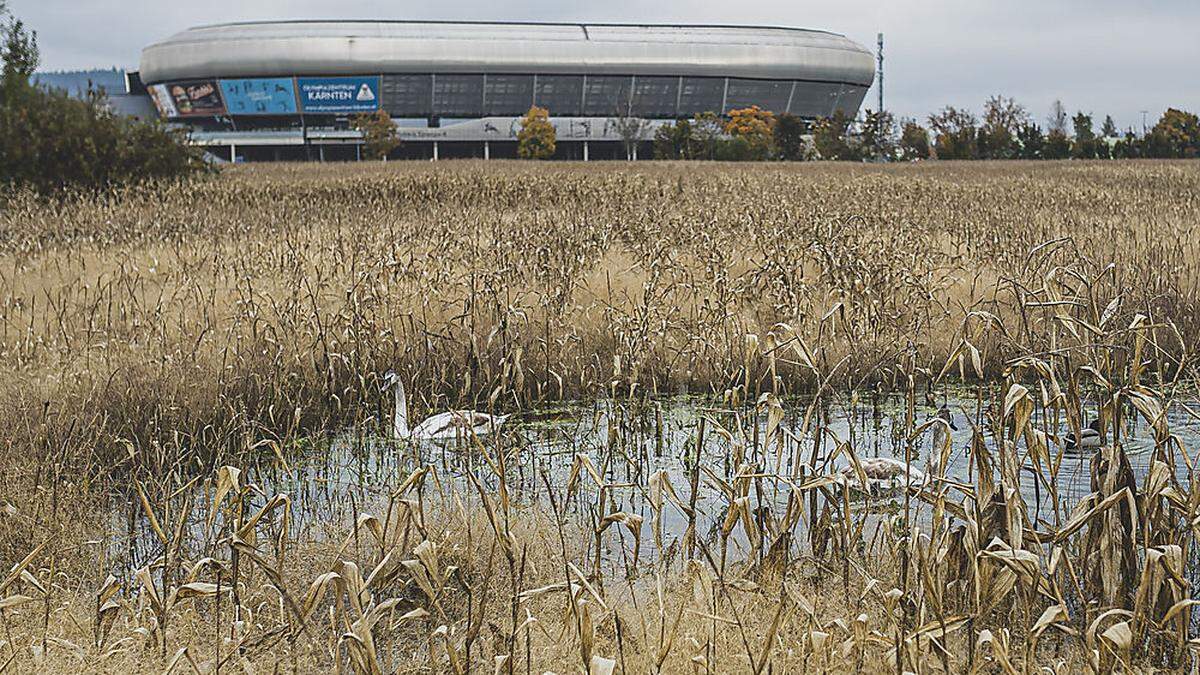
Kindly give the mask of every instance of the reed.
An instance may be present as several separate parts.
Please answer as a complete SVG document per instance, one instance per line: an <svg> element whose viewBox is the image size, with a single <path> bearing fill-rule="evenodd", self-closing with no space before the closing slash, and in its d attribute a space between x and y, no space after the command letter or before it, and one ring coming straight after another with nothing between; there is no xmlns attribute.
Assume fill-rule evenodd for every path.
<svg viewBox="0 0 1200 675"><path fill-rule="evenodd" d="M1200 166L1166 162L895 166L543 165L463 162L428 165L239 167L203 182L134 188L85 199L8 195L0 220L0 454L0 673L30 671L630 672L1030 672L1195 667L1198 489L1192 484L1200 301ZM391 415L379 378L392 368L411 384L413 414L459 407L515 413L533 428L542 410L571 398L595 401L556 453L522 432L434 447L378 440ZM930 479L880 498L855 489L886 420L893 455L908 465L937 466ZM967 440L925 450L939 422L923 411L953 393ZM1084 428L1083 409L1097 411L1106 445L1086 460L1065 454L1064 431ZM678 393L700 394L684 421L671 417ZM1082 491L1063 476L1080 463L1091 473ZM967 475L944 475L953 457L966 454ZM1135 427L1149 460L1131 465ZM875 419L855 417L869 399Z"/></svg>

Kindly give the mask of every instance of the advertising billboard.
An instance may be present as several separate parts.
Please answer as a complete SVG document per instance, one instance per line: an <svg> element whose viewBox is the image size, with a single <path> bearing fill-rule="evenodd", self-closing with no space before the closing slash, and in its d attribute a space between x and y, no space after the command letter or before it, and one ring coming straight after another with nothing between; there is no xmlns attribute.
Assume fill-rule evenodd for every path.
<svg viewBox="0 0 1200 675"><path fill-rule="evenodd" d="M324 113L329 114L371 112L379 109L379 77L347 77L319 78L296 78L301 108L304 113Z"/></svg>
<svg viewBox="0 0 1200 675"><path fill-rule="evenodd" d="M147 88L155 107L162 118L174 118L179 116L173 100L166 85L160 84L156 84Z"/></svg>
<svg viewBox="0 0 1200 675"><path fill-rule="evenodd" d="M267 78L265 79L243 79L221 80L220 87L228 113L232 115L284 115L297 113L297 107L294 83L291 78Z"/></svg>
<svg viewBox="0 0 1200 675"><path fill-rule="evenodd" d="M225 108L222 102L216 81L201 81L197 82L167 84L167 88L178 115L182 117L195 116L216 116L225 114Z"/></svg>

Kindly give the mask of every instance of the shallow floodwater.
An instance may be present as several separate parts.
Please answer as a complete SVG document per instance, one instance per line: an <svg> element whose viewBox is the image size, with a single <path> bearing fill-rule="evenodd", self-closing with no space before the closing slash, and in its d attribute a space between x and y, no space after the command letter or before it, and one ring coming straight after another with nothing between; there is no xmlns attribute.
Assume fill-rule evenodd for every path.
<svg viewBox="0 0 1200 675"><path fill-rule="evenodd" d="M841 399L815 408L812 399L785 400L778 441L766 443L769 414L748 407L735 411L709 399L682 398L632 402L604 400L545 408L517 415L501 435L483 440L492 458L504 449L509 492L514 501L552 512L547 483L565 519L590 529L606 515L620 510L644 517L639 546L640 560L649 562L677 551L689 522L682 510L668 502L662 512L660 549L650 499L652 477L663 471L683 504L691 500L693 467L699 449L699 489L696 497L697 537L709 541L725 517L730 500L720 483L729 483L737 471L734 459L739 453L755 474L749 496L756 517L782 517L792 487L849 465L847 456L833 452L839 443L850 443L859 457L904 457L906 400L895 395L870 401ZM243 481L253 483L262 491L252 509L272 494L287 493L292 501L290 539L341 539L359 514L371 513L383 519L389 495L419 466L433 467L437 480L429 480L421 498L428 504L453 507L453 494L469 507L480 499L466 475L472 471L493 495L498 477L467 442L419 443L391 441L364 430L353 430L288 457L284 467L271 455L243 466ZM1068 517L1073 506L1090 491L1090 457L1064 456L1054 482L1060 506L1057 510L1045 487L1036 485L1033 472L1021 471L1021 488L1033 518L1052 527ZM991 403L966 394L946 399L958 430L951 432L952 452L946 477L970 485L976 469L968 454L973 424L985 424L983 412ZM1139 483L1150 467L1153 445L1151 430L1130 410L1120 435ZM902 494L857 495L853 510L874 528L898 510ZM1169 427L1190 453L1200 445L1200 422L1176 404L1168 408ZM605 563L625 567L633 551L632 533L615 525L603 535ZM150 532L132 533L133 549L112 552L135 569L160 553ZM603 507L598 508L598 488L586 470L580 471L579 488L569 500L565 489L578 455L587 457L608 486ZM206 538L204 523L212 494L198 487L191 531L194 545ZM914 441L913 467L926 470L933 440L930 430ZM731 555L744 553L749 541L740 524L730 539ZM144 520L121 509L114 515L115 527ZM935 415L934 406L915 407L916 427ZM917 518L927 521L929 509L914 499L909 503ZM1186 483L1186 462L1176 458L1180 481ZM1065 423L1048 427L1052 433L1066 434ZM995 439L985 430L986 444L995 451ZM1044 427L1040 413L1035 413L1034 424ZM806 512L800 529L812 515Z"/></svg>

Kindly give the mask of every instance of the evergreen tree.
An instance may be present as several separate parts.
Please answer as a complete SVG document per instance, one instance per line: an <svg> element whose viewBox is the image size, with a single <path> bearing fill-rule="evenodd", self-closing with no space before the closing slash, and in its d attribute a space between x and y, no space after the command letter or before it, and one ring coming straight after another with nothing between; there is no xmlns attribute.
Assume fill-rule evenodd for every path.
<svg viewBox="0 0 1200 675"><path fill-rule="evenodd" d="M806 130L806 126L802 119L795 115L784 113L777 118L774 130L774 145L781 159L788 161L799 161L805 158L806 145L803 137Z"/></svg>
<svg viewBox="0 0 1200 675"><path fill-rule="evenodd" d="M28 31L19 19L9 18L3 29L3 43L0 47L0 57L3 61L2 82L0 86L0 104L18 105L21 98L27 96L31 87L31 79L40 61L36 33ZM0 17L5 15L0 6Z"/></svg>
<svg viewBox="0 0 1200 675"><path fill-rule="evenodd" d="M3 67L0 83L0 186L14 187L23 186L45 193L71 189L98 190L117 184L184 177L207 169L197 148L187 146L179 136L158 123L143 123L113 115L102 92L88 91L79 99L59 90L50 91L35 85L30 81L39 62L36 35L26 29L21 21L10 17L4 26L0 49Z"/></svg>
<svg viewBox="0 0 1200 675"><path fill-rule="evenodd" d="M1097 157L1097 143L1093 127L1092 116L1079 111L1073 118L1074 137L1071 147L1071 156L1078 159L1092 159Z"/></svg>
<svg viewBox="0 0 1200 675"><path fill-rule="evenodd" d="M900 159L907 161L926 160L930 155L929 135L927 130L914 120L909 119L903 123L900 141Z"/></svg>
<svg viewBox="0 0 1200 675"><path fill-rule="evenodd" d="M1131 127L1126 132L1123 138L1117 141L1113 146L1112 156L1116 159L1136 159L1142 156L1142 146L1141 141Z"/></svg>
<svg viewBox="0 0 1200 675"><path fill-rule="evenodd" d="M1020 127L1017 132L1017 138L1019 146L1019 155L1022 159L1029 160L1042 159L1045 142L1045 137L1040 126L1032 122L1027 122Z"/></svg>
<svg viewBox="0 0 1200 675"><path fill-rule="evenodd" d="M1119 132L1111 115L1106 115L1105 119L1102 125L1101 136L1105 138L1119 138Z"/></svg>
<svg viewBox="0 0 1200 675"><path fill-rule="evenodd" d="M858 137L859 154L863 159L880 162L894 160L896 155L896 139L894 118L891 113L884 111L873 111L867 110Z"/></svg>
<svg viewBox="0 0 1200 675"><path fill-rule="evenodd" d="M1070 156L1071 146L1071 139L1062 131L1056 129L1052 129L1046 134L1045 141L1042 148L1042 158L1050 160L1066 159Z"/></svg>

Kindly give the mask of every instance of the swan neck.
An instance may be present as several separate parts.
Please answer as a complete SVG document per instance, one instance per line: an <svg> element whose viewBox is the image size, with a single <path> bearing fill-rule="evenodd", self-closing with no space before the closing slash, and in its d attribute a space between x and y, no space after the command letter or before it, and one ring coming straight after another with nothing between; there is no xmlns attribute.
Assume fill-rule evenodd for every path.
<svg viewBox="0 0 1200 675"><path fill-rule="evenodd" d="M400 381L394 385L395 401L395 406L393 426L393 432L395 437L405 437L409 435L408 416L406 393L403 385Z"/></svg>

